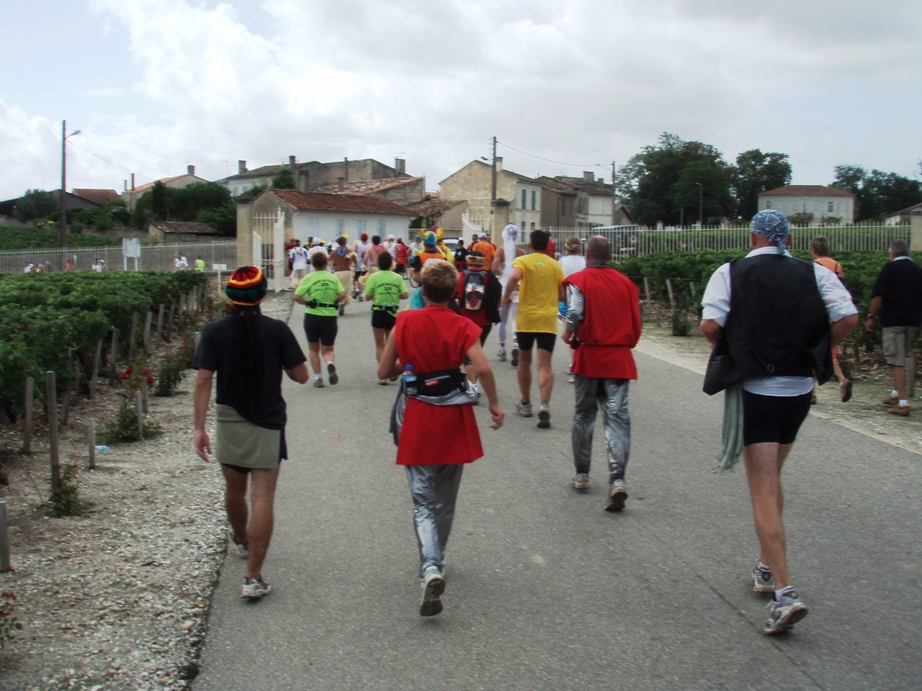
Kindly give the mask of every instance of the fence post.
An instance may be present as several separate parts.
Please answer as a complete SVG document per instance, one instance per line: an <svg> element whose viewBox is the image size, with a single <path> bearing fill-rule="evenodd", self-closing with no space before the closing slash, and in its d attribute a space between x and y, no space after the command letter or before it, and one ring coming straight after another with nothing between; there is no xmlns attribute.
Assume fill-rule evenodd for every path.
<svg viewBox="0 0 922 691"><path fill-rule="evenodd" d="M8 572L12 571L8 525L6 506L6 502L0 502L0 572Z"/></svg>
<svg viewBox="0 0 922 691"><path fill-rule="evenodd" d="M147 381L143 381L141 384L141 392L142 396L143 408L144 413L149 413L148 385Z"/></svg>
<svg viewBox="0 0 922 691"><path fill-rule="evenodd" d="M162 331L164 314L165 310L165 306L162 302L159 306L156 330L158 342L162 342L163 338L163 333Z"/></svg>
<svg viewBox="0 0 922 691"><path fill-rule="evenodd" d="M97 343L94 353L91 377L89 384L89 397L91 400L94 396L97 380L100 362L103 343L103 339L100 339Z"/></svg>
<svg viewBox="0 0 922 691"><path fill-rule="evenodd" d="M910 213L910 238L909 242L911 251L922 251L922 209L913 209Z"/></svg>
<svg viewBox="0 0 922 691"><path fill-rule="evenodd" d="M169 317L167 321L167 334L172 332L176 302L175 300L171 300L170 306Z"/></svg>
<svg viewBox="0 0 922 691"><path fill-rule="evenodd" d="M118 381L117 364L117 359L118 331L112 328L110 359L110 381L113 385Z"/></svg>
<svg viewBox="0 0 922 691"><path fill-rule="evenodd" d="M136 407L138 427L139 439L144 440L143 430L144 424L144 405L142 393L139 391L136 398Z"/></svg>
<svg viewBox="0 0 922 691"><path fill-rule="evenodd" d="M134 360L136 353L136 335L139 319L139 315L135 312L132 317L129 345L129 360Z"/></svg>
<svg viewBox="0 0 922 691"><path fill-rule="evenodd" d="M48 414L50 441L50 458L52 485L52 490L59 490L61 486L60 461L58 443L58 423L55 373L50 370L46 372L46 389L45 394Z"/></svg>
<svg viewBox="0 0 922 691"><path fill-rule="evenodd" d="M153 312L148 311L145 318L145 322L143 334L143 352L145 356L149 355L151 343L151 328L153 316Z"/></svg>
<svg viewBox="0 0 922 691"><path fill-rule="evenodd" d="M96 424L95 419L87 419L88 429L89 456L88 467L90 469L95 469L96 465Z"/></svg>
<svg viewBox="0 0 922 691"><path fill-rule="evenodd" d="M22 451L27 454L31 453L31 445L32 425L33 409L34 381L32 377L27 377L25 383L24 418L24 434Z"/></svg>
<svg viewBox="0 0 922 691"><path fill-rule="evenodd" d="M673 291L670 277L666 279L666 284L670 305L670 319L674 318L675 310L675 304Z"/></svg>

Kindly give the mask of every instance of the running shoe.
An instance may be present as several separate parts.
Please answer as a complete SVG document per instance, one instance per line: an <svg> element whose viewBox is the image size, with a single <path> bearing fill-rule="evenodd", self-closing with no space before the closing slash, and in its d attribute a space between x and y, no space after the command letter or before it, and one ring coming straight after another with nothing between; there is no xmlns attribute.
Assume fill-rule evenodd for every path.
<svg viewBox="0 0 922 691"><path fill-rule="evenodd" d="M843 380L840 384L840 398L843 403L847 402L851 399L852 395L852 382L848 380Z"/></svg>
<svg viewBox="0 0 922 691"><path fill-rule="evenodd" d="M340 304L338 308L338 316L342 317L343 315L344 317L344 310L345 306L344 304Z"/></svg>
<svg viewBox="0 0 922 691"><path fill-rule="evenodd" d="M336 372L336 368L334 363L331 362L327 364L327 369L329 377L329 383L332 385L336 385L339 380L338 374Z"/></svg>
<svg viewBox="0 0 922 691"><path fill-rule="evenodd" d="M774 599L767 605L768 617L764 625L764 632L769 635L783 632L791 628L808 614L808 608L799 598L795 591L791 590L781 596L780 600L776 601Z"/></svg>
<svg viewBox="0 0 922 691"><path fill-rule="evenodd" d="M628 495L624 481L619 479L612 482L609 497L605 506L605 511L612 512L618 512L623 509Z"/></svg>
<svg viewBox="0 0 922 691"><path fill-rule="evenodd" d="M760 569L758 559L753 568L752 574L754 586L753 587L754 592L761 593L773 593L775 589L775 583L771 571L764 571Z"/></svg>
<svg viewBox="0 0 922 691"><path fill-rule="evenodd" d="M237 542L235 534L232 529L228 528L229 545L232 545L237 555L242 559L248 559L248 543Z"/></svg>
<svg viewBox="0 0 922 691"><path fill-rule="evenodd" d="M577 473L572 479L571 483L574 489L581 491L588 489L590 484L589 479L589 475L586 473Z"/></svg>
<svg viewBox="0 0 922 691"><path fill-rule="evenodd" d="M890 406L897 405L899 401L898 397L891 395L889 395L884 397L881 401L884 405Z"/></svg>
<svg viewBox="0 0 922 691"><path fill-rule="evenodd" d="M430 566L424 571L422 583L422 587L423 593L420 605L420 615L424 617L433 616L439 614L443 608L440 598L445 588L445 583L444 578L437 566Z"/></svg>
<svg viewBox="0 0 922 691"><path fill-rule="evenodd" d="M388 379L378 379L378 384L381 385L388 385Z"/></svg>
<svg viewBox="0 0 922 691"><path fill-rule="evenodd" d="M507 353L505 348L501 347L498 352L497 355L499 361L504 362L507 360Z"/></svg>
<svg viewBox="0 0 922 691"><path fill-rule="evenodd" d="M536 426L541 429L546 429L550 428L550 415L549 408L548 404L542 403L539 407L538 417L539 421Z"/></svg>
<svg viewBox="0 0 922 691"><path fill-rule="evenodd" d="M517 367L519 358L519 350L517 346L518 345L514 345L511 352L511 367Z"/></svg>
<svg viewBox="0 0 922 691"><path fill-rule="evenodd" d="M260 578L250 579L245 576L241 594L241 598L246 599L258 599L270 593L272 590L271 586Z"/></svg>
<svg viewBox="0 0 922 691"><path fill-rule="evenodd" d="M518 414L524 417L532 417L533 413L532 406L530 403L525 403L520 400L515 403L515 409Z"/></svg>
<svg viewBox="0 0 922 691"><path fill-rule="evenodd" d="M322 378L315 378L313 385L314 388L324 388L325 385Z"/></svg>
<svg viewBox="0 0 922 691"><path fill-rule="evenodd" d="M910 413L910 409L908 405L904 406L897 404L887 410L887 413L899 416L908 417Z"/></svg>

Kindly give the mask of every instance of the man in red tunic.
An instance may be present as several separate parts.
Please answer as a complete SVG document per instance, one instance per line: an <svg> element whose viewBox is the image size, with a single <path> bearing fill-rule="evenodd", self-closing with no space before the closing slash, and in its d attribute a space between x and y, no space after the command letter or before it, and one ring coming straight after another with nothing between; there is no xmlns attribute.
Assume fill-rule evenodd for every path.
<svg viewBox="0 0 922 691"><path fill-rule="evenodd" d="M630 450L630 418L628 408L628 381L637 379L637 371L631 350L635 347L641 334L638 290L633 282L609 265L611 254L608 240L601 236L593 236L586 245L586 268L565 279L567 294L567 317L562 339L574 348L575 404L572 438L576 474L572 481L573 487L579 490L588 490L593 432L598 408L602 409L609 468L609 490L605 511L621 511L628 496L623 480Z"/></svg>
<svg viewBox="0 0 922 691"><path fill-rule="evenodd" d="M404 379L402 386L407 398L398 440L397 464L405 466L414 506L414 520L418 543L423 594L419 612L421 616L431 616L442 612L441 595L445 587L445 551L452 525L455 503L464 465L482 457L483 451L470 397L462 403L427 403L408 389L412 386ZM489 402L493 430L502 426L504 415L497 395L493 373L479 341L481 328L447 308L459 281L456 269L445 260L431 260L422 268L421 279L426 308L400 312L379 361L378 378L385 379L398 376L411 366L416 378L413 389L426 387L427 375L453 373L458 380L467 381L459 367L469 358L476 371ZM453 444L442 444L432 430L453 430Z"/></svg>

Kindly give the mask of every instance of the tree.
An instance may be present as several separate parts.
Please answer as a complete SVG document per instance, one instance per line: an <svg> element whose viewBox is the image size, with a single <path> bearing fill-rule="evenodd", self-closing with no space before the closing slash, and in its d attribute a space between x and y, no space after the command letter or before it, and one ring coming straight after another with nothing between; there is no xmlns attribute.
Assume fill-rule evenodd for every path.
<svg viewBox="0 0 922 691"><path fill-rule="evenodd" d="M60 210L60 197L53 192L35 189L29 189L15 206L14 217L21 222L26 223L38 219L46 218L53 215Z"/></svg>
<svg viewBox="0 0 922 691"><path fill-rule="evenodd" d="M657 146L646 146L620 169L616 185L621 196L630 207L632 214L639 224L653 226L659 221L669 225L675 225L686 219L697 218L699 203L699 189L697 183L702 183L706 220L733 214L733 200L730 194L728 167L721 152L714 147L697 141L686 142L676 135L664 132Z"/></svg>
<svg viewBox="0 0 922 691"><path fill-rule="evenodd" d="M735 167L731 169L731 185L735 202L735 213L738 218L749 219L758 212L758 193L791 184L792 170L787 154L777 153L763 153L758 148L741 153L737 157Z"/></svg>
<svg viewBox="0 0 922 691"><path fill-rule="evenodd" d="M197 221L207 223L223 234L230 236L236 234L236 206L228 189L216 183L207 182L192 184L182 188L167 188L160 185L163 196L163 211L155 214L153 206L158 183L151 192L146 193L137 200L131 219L136 228L145 229L152 220L175 221Z"/></svg>
<svg viewBox="0 0 922 691"><path fill-rule="evenodd" d="M168 217L167 196L167 189L159 180L154 183L152 190L151 204L150 211L155 220L165 221Z"/></svg>
<svg viewBox="0 0 922 691"><path fill-rule="evenodd" d="M835 167L835 181L830 185L855 194L856 202L855 221L882 220L886 215L922 202L922 182L894 173L886 173L874 169L869 172L859 166L844 165Z"/></svg>
<svg viewBox="0 0 922 691"><path fill-rule="evenodd" d="M295 189L296 187L295 180L292 168L289 166L284 166L273 176L270 187L274 189Z"/></svg>

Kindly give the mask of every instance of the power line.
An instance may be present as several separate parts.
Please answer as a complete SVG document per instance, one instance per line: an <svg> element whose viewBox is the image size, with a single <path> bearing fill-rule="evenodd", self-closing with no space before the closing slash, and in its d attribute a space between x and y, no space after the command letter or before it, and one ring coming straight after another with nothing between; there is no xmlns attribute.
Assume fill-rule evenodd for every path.
<svg viewBox="0 0 922 691"><path fill-rule="evenodd" d="M71 140L67 142L72 146L81 150L111 165L130 173L132 173L140 177L153 181L154 179L139 173L135 173L131 170L102 157L78 145Z"/></svg>
<svg viewBox="0 0 922 691"><path fill-rule="evenodd" d="M599 167L607 170L610 166L607 166L595 163L591 164L577 164L558 161L539 156L523 151L503 142L497 141L498 144L517 152L540 160L570 167Z"/></svg>

